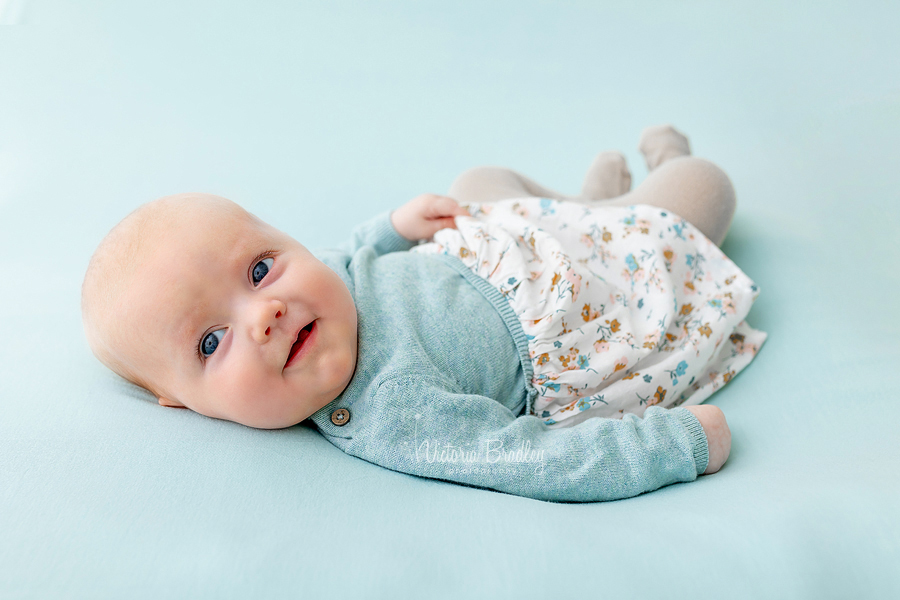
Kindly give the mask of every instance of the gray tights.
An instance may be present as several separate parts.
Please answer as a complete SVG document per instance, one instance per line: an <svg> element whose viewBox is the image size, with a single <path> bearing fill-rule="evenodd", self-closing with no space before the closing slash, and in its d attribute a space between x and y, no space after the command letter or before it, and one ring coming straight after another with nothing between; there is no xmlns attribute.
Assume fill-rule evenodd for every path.
<svg viewBox="0 0 900 600"><path fill-rule="evenodd" d="M631 178L622 155L613 151L599 154L587 173L580 196L567 196L543 186L527 177L509 169L496 167L477 167L464 172L452 184L448 195L461 203L483 203L518 197L540 197L581 202L595 206L626 206L634 204L648 204L670 211L685 219L699 229L717 245L721 245L732 219L736 204L734 189L727 175L713 163L691 156L687 138L668 125L646 129L643 133L639 147L647 162L650 174L636 189L630 192Z"/></svg>

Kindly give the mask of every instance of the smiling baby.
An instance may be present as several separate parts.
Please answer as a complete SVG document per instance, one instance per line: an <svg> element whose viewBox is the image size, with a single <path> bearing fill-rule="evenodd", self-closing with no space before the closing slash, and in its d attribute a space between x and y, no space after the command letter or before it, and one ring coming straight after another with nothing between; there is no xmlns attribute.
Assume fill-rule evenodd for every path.
<svg viewBox="0 0 900 600"><path fill-rule="evenodd" d="M204 194L183 194L162 198L138 208L111 231L96 250L84 279L82 304L85 332L94 354L113 371L150 391L164 407L185 407L206 416L264 429L291 427L309 418L328 440L349 454L397 471L546 500L593 501L627 497L719 470L730 452L730 431L719 408L689 405L692 390L702 389L682 366L669 370L685 380L677 391L668 376L613 354L608 369L602 363L609 347L651 355L651 349L623 342L624 310L643 311L628 301L581 308L589 288L607 284L575 269L553 279L555 297L571 301L571 311L554 335L570 335L572 323L598 324L598 338L582 391L553 419L541 417L535 407L565 368L549 373L536 344L542 342L515 297L463 259L477 252L472 246L447 249L450 237L466 233L458 224L478 224L478 215L555 215L571 224L597 218L615 232L597 242L665 244L667 232L704 252L710 280L721 275L736 313L712 336L700 329L691 344L746 335L742 319L757 290L702 232L681 217L641 202L591 209L568 198L533 198L526 186L519 199L461 206L451 198L427 194L359 226L341 248L314 252L225 198ZM721 172L709 162L677 155L655 176L682 185ZM633 389L641 399L644 387L652 392L638 404L617 404L617 390ZM724 189L710 189L699 205L720 203ZM596 399L596 408L567 423L558 422ZM661 260L643 267L661 277L667 272ZM674 323L684 310L665 301ZM613 224L619 222L636 233L619 235ZM549 294L534 271L534 289ZM523 307L528 282L517 287ZM653 307L652 289L639 304ZM669 343L661 330L654 343Z"/></svg>

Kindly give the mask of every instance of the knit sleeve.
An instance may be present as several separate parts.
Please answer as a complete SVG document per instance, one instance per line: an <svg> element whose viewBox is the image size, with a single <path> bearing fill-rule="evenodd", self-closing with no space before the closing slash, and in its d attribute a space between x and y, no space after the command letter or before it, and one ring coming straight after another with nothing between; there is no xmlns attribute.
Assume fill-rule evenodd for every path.
<svg viewBox="0 0 900 600"><path fill-rule="evenodd" d="M514 415L508 408L488 397L446 391L446 384L410 376L393 378L380 386L366 419L344 449L349 453L390 469L415 475L497 490L503 492L548 501L604 501L631 497L672 483L692 481L707 468L708 454L706 437L695 416L683 407L669 410L651 406L642 418L627 414L620 420L593 417L569 428L550 429L538 417Z"/></svg>
<svg viewBox="0 0 900 600"><path fill-rule="evenodd" d="M399 251L406 251L414 246L417 242L407 240L396 232L390 221L390 212L385 212L357 226L351 233L350 239L341 244L339 248L351 255L364 246L372 246L378 255Z"/></svg>

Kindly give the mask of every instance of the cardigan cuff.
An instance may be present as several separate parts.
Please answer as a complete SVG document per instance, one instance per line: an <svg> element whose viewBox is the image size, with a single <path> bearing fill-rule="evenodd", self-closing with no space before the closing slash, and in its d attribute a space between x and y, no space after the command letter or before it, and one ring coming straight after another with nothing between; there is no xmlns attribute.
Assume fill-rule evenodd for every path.
<svg viewBox="0 0 900 600"><path fill-rule="evenodd" d="M380 216L375 222L375 239L378 240L377 247L378 254L385 254L398 251L408 251L417 244L417 241L412 241L408 240L402 236L394 229L390 218L393 210Z"/></svg>
<svg viewBox="0 0 900 600"><path fill-rule="evenodd" d="M679 407L671 410L678 418L687 430L692 443L694 460L696 465L697 475L701 475L706 469L709 461L709 454L707 437L699 421L693 413L685 408Z"/></svg>

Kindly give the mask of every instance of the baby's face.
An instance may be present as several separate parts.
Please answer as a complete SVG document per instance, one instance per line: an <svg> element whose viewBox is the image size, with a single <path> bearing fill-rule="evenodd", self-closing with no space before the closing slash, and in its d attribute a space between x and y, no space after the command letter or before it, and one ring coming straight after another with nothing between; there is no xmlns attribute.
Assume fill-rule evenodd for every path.
<svg viewBox="0 0 900 600"><path fill-rule="evenodd" d="M160 405L184 406L205 415L260 428L279 428L295 425L335 399L349 383L355 369L357 353L357 315L351 295L340 277L292 238L249 216L226 213L214 216L183 217L167 232L137 271L136 282L127 292L128 316L116 324L132 346L127 350L130 361L158 392Z"/></svg>

